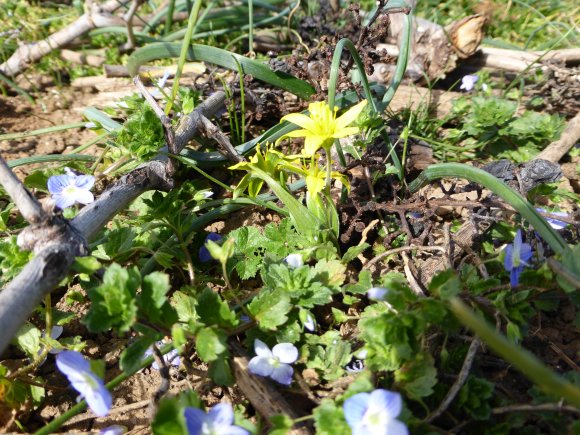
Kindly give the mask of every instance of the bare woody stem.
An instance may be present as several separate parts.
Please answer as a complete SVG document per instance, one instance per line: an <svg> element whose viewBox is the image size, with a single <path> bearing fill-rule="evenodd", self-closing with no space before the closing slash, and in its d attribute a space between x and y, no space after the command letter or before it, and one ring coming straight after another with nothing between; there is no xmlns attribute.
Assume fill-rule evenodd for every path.
<svg viewBox="0 0 580 435"><path fill-rule="evenodd" d="M15 204L26 221L31 224L35 224L44 220L46 215L40 204L13 173L4 159L0 156L0 185L2 185Z"/></svg>
<svg viewBox="0 0 580 435"><path fill-rule="evenodd" d="M25 243L26 248L34 251L36 255L12 282L0 292L0 355L8 346L13 336L47 294L51 292L68 273L77 255L87 255L85 241L92 239L106 223L144 192L152 189L169 190L174 182L167 173L167 149L165 148L155 159L142 165L117 181L94 202L83 208L79 214L70 223L59 217L49 217L48 225L35 225L25 228L19 236ZM217 92L211 96L193 112L182 120L175 137L175 149L179 152L198 131L200 116L210 117L222 107L225 97L224 92Z"/></svg>

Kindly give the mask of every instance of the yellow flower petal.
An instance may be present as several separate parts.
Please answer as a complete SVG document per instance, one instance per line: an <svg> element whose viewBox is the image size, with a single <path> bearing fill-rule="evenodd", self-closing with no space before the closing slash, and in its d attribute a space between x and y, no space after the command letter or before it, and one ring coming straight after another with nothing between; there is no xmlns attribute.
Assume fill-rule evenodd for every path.
<svg viewBox="0 0 580 435"><path fill-rule="evenodd" d="M287 121L299 126L307 130L314 130L316 127L315 122L309 117L303 114L299 113L293 113L285 116L281 118L281 122L283 121Z"/></svg>
<svg viewBox="0 0 580 435"><path fill-rule="evenodd" d="M286 137L290 137L294 138L299 137L305 137L311 135L311 133L309 130L301 129L299 130L295 130L288 133L283 136Z"/></svg>
<svg viewBox="0 0 580 435"><path fill-rule="evenodd" d="M333 138L342 138L351 135L356 134L360 131L358 127L345 127L340 130L336 131L333 135Z"/></svg>
<svg viewBox="0 0 580 435"><path fill-rule="evenodd" d="M309 156L315 154L317 150L321 147L327 138L324 136L318 136L310 135L305 137L305 142L303 152L304 155Z"/></svg>
<svg viewBox="0 0 580 435"><path fill-rule="evenodd" d="M335 131L338 132L350 124L355 121L367 104L367 100L363 100L351 108L337 119L336 122Z"/></svg>

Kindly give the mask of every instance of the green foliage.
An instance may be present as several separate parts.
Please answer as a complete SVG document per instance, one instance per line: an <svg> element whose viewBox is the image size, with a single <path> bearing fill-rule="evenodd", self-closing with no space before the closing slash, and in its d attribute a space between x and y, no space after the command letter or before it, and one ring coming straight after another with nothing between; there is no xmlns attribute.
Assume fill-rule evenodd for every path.
<svg viewBox="0 0 580 435"><path fill-rule="evenodd" d="M261 267L267 252L270 258L277 259L281 259L292 253L295 253L309 245L309 240L297 233L292 224L290 219L284 219L280 222L267 224L261 232L257 227L243 226L229 233L227 237L232 238L236 241L235 248L236 270L241 279L246 279L253 278Z"/></svg>
<svg viewBox="0 0 580 435"><path fill-rule="evenodd" d="M116 136L116 145L126 153L140 161L145 161L155 156L165 143L163 128L159 120L153 111L148 105L143 103L126 121L121 129Z"/></svg>
<svg viewBox="0 0 580 435"><path fill-rule="evenodd" d="M325 398L318 407L313 411L316 433L322 435L351 435L351 430L347 424L342 409L333 401Z"/></svg>
<svg viewBox="0 0 580 435"><path fill-rule="evenodd" d="M0 284L3 285L7 283L19 273L23 267L27 264L31 257L31 253L20 250L17 244L17 240L16 235L0 240Z"/></svg>
<svg viewBox="0 0 580 435"><path fill-rule="evenodd" d="M468 413L471 418L478 420L487 420L490 416L491 410L490 399L494 390L494 384L484 379L471 375L470 375L464 385L459 392L455 406L460 409Z"/></svg>

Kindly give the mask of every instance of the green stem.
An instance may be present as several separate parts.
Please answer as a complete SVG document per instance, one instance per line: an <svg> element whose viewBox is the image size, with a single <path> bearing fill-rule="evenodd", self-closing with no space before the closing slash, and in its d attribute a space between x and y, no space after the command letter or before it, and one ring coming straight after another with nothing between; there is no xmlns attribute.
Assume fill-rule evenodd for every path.
<svg viewBox="0 0 580 435"><path fill-rule="evenodd" d="M403 78L406 71L411 44L412 22L412 14L405 15L403 31L403 37L401 46L399 50L399 54L394 75L388 88L383 97L381 106L382 112L386 109L394 96Z"/></svg>
<svg viewBox="0 0 580 435"><path fill-rule="evenodd" d="M167 116L170 112L176 97L179 87L179 81L183 67L187 58L188 49L191 43L192 36L195 29L199 12L202 4L202 0L195 0L195 2L189 17L187 30L181 46L181 50L177 68L173 84L171 98L169 101L165 110Z"/></svg>
<svg viewBox="0 0 580 435"><path fill-rule="evenodd" d="M580 406L580 389L559 376L547 367L532 353L510 342L479 316L475 314L458 298L451 298L450 303L450 308L457 318L471 329L490 347L497 353L512 364L547 393L564 399L576 406Z"/></svg>
<svg viewBox="0 0 580 435"><path fill-rule="evenodd" d="M170 0L168 5L166 19L164 33L164 35L168 35L170 33L172 25L173 25L173 15L175 7L175 0Z"/></svg>
<svg viewBox="0 0 580 435"><path fill-rule="evenodd" d="M35 433L34 435L47 435L56 431L70 419L81 412L86 409L87 405L86 401L82 400L70 409L59 416ZM133 371L126 373L125 372L119 375L105 385L108 390L112 391L119 385L131 376L138 372L138 371L151 365L154 361L154 357L152 355L143 359L140 365ZM170 352L173 348L173 344L168 344L160 349L161 354L164 355Z"/></svg>
<svg viewBox="0 0 580 435"><path fill-rule="evenodd" d="M248 22L249 29L248 38L249 50L248 50L251 55L253 52L253 31L254 27L253 18L253 0L248 0L248 14L249 24Z"/></svg>
<svg viewBox="0 0 580 435"><path fill-rule="evenodd" d="M523 217L531 224L538 233L551 247L558 254L563 254L571 250L564 240L535 209L524 197L501 181L484 170L467 165L458 163L444 163L432 165L422 172L408 187L410 193L414 193L430 182L441 178L450 177L463 178L476 183L480 184L499 196L508 203Z"/></svg>

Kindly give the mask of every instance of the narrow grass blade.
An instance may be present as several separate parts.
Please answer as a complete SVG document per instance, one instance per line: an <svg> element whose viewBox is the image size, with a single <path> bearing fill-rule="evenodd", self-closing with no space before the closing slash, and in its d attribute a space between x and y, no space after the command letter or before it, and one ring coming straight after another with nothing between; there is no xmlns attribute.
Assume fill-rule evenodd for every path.
<svg viewBox="0 0 580 435"><path fill-rule="evenodd" d="M12 133L8 134L0 135L0 140L16 140L39 135L47 134L60 131L72 129L81 128L85 126L86 122L82 122L78 123L68 124L56 126L25 132L19 133Z"/></svg>
<svg viewBox="0 0 580 435"><path fill-rule="evenodd" d="M11 160L6 162L10 168L14 168L20 166L41 163L64 162L74 161L87 162L92 162L96 160L96 157L91 155L75 154L48 154L50 155L45 155L28 157Z"/></svg>
<svg viewBox="0 0 580 435"><path fill-rule="evenodd" d="M286 73L271 70L268 66L258 61L218 48L204 45L192 44L187 52L187 58L192 61L203 61L211 63L236 71L237 67L234 57L240 63L245 74L250 75L258 79L292 93L303 99L307 99L315 93L313 87L306 82ZM127 62L127 68L131 76L135 75L142 64L152 60L177 57L182 44L172 43L155 43L137 50L130 56Z"/></svg>

